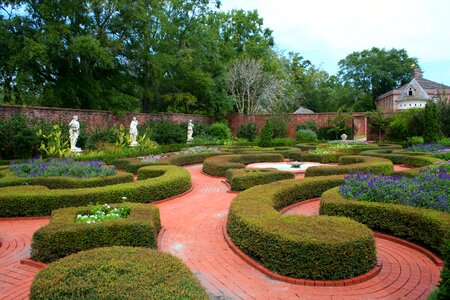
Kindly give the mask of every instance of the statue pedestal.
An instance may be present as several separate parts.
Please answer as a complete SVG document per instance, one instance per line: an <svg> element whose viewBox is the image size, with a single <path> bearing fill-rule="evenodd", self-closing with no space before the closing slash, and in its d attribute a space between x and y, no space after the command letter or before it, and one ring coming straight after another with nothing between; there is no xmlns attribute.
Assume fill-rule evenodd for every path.
<svg viewBox="0 0 450 300"><path fill-rule="evenodd" d="M134 147L139 146L139 143L135 141L130 143L130 147Z"/></svg>

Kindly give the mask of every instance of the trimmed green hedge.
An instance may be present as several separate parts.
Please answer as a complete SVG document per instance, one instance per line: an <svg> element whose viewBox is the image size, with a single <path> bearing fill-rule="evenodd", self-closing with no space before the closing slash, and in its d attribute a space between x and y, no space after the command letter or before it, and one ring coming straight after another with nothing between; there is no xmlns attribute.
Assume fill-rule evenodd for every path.
<svg viewBox="0 0 450 300"><path fill-rule="evenodd" d="M154 163L148 163L144 162L137 158L120 159L112 162L118 169L121 169L134 174L137 174L138 170L144 166L165 165L174 165L181 166L202 163L206 158L214 156L222 155L225 153L208 153L200 153L180 155L176 155L166 158Z"/></svg>
<svg viewBox="0 0 450 300"><path fill-rule="evenodd" d="M317 143L299 143L294 146L302 150L303 151L312 150L317 149L318 145Z"/></svg>
<svg viewBox="0 0 450 300"><path fill-rule="evenodd" d="M209 299L207 294L203 289L198 281L187 267L177 258L169 254L163 253L153 249L136 247L110 247L90 250L77 253L52 263L38 273L33 282L31 289L30 300L47 299L90 299L94 300L107 299L196 299Z"/></svg>
<svg viewBox="0 0 450 300"><path fill-rule="evenodd" d="M270 183L276 181L288 179L294 179L295 175L291 172L287 172L270 169L229 169L226 173L227 180L230 184L231 190L236 191L241 191L257 185L260 185Z"/></svg>
<svg viewBox="0 0 450 300"><path fill-rule="evenodd" d="M126 219L112 220L88 224L89 223L78 223L75 221L77 214L85 214L89 211L89 207L75 207L59 209L52 212L52 217L50 223L36 231L33 236L31 248L31 258L34 260L48 263L77 252L95 248L111 246L137 246L157 248L157 236L161 227L159 214L159 210L155 206L135 203L125 203L130 209L130 214ZM117 204L110 207L121 207Z"/></svg>
<svg viewBox="0 0 450 300"><path fill-rule="evenodd" d="M375 266L376 260L375 246L373 233L365 226L347 218L332 217L324 216L312 217L289 215L280 215L277 210L300 201L320 196L324 191L343 183L343 176L328 176L330 177L308 178L301 180L285 180L251 188L243 192L233 200L229 213L227 228L232 241L244 252L272 271L288 276L299 278L319 280L336 280L354 277L367 272Z"/></svg>
<svg viewBox="0 0 450 300"><path fill-rule="evenodd" d="M26 185L36 185L45 186L51 189L73 189L80 188L97 187L129 182L133 182L133 176L132 174L120 172L114 175L89 178L78 178L61 176L53 177L30 177L28 178L20 177L16 175L8 169L0 170L0 187Z"/></svg>
<svg viewBox="0 0 450 300"><path fill-rule="evenodd" d="M413 167L422 167L430 165L438 162L442 162L444 160L428 156L409 156L405 158L403 163L406 165Z"/></svg>
<svg viewBox="0 0 450 300"><path fill-rule="evenodd" d="M285 152L284 156L292 160L307 162L331 163L336 163L338 162L340 157L346 155L344 154L335 153L325 154L313 154L309 153L306 151L290 151L286 153Z"/></svg>
<svg viewBox="0 0 450 300"><path fill-rule="evenodd" d="M35 216L41 216L50 215L51 211L58 208L84 206L90 203L117 203L125 201L147 203L171 197L182 193L188 190L191 186L190 175L188 171L176 166L150 166L139 169L139 180L136 182L113 185L103 187L72 189L59 189L36 192L30 191L24 194L25 186L12 189L8 187L0 188L0 217Z"/></svg>
<svg viewBox="0 0 450 300"><path fill-rule="evenodd" d="M359 155L366 156L379 157L388 159L397 164L404 164L405 157L406 158L410 156L421 156L425 155L425 153L413 152L407 152L403 150L389 149L377 149L373 150L369 150L363 151Z"/></svg>
<svg viewBox="0 0 450 300"><path fill-rule="evenodd" d="M393 173L393 165L391 161L387 159L382 158L378 158L366 156L343 156L339 158L339 166L316 166L308 168L305 173L305 177L318 176L326 176L331 175L346 174L357 171L364 172L370 172L376 174L382 174L387 175Z"/></svg>
<svg viewBox="0 0 450 300"><path fill-rule="evenodd" d="M226 176L226 171L229 169L241 169L245 168L245 164L255 163L262 162L282 162L284 158L282 154L274 153L264 153L260 154L251 154L229 155L222 155L208 158L204 161L203 168L203 172L210 175L223 177Z"/></svg>
<svg viewBox="0 0 450 300"><path fill-rule="evenodd" d="M320 213L325 215L336 216L342 216L351 218L370 227L371 229L389 233L395 236L409 240L423 245L430 249L434 250L442 256L446 244L450 239L450 214L430 209L419 208L394 204L350 200L344 199L337 188L326 192L322 196L321 200Z"/></svg>
<svg viewBox="0 0 450 300"><path fill-rule="evenodd" d="M441 273L441 279L440 283L438 287L437 294L438 299L450 299L450 239L447 243L445 257L445 264L443 269Z"/></svg>

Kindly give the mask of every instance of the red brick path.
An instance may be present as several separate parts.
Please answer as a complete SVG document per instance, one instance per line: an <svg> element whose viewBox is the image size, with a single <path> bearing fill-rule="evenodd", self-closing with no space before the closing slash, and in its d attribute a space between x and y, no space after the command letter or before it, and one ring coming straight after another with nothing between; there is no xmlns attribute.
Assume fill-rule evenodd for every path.
<svg viewBox="0 0 450 300"><path fill-rule="evenodd" d="M28 299L30 287L35 274L41 269L26 265L20 264L20 260L29 257L30 253L31 238L35 231L49 222L49 218L31 219L16 218L18 219L0 219L0 299L4 300L15 299Z"/></svg>
<svg viewBox="0 0 450 300"><path fill-rule="evenodd" d="M227 187L218 179L201 174L201 165L187 167L192 176L194 190L177 199L159 204L162 223L166 230L162 238L161 249L179 257L187 264L210 294L213 299L399 299L424 299L439 281L439 268L426 256L405 246L383 239L376 239L379 259L383 262L383 270L374 278L356 285L340 287L316 287L296 285L270 279L246 263L229 248L222 235L222 228L226 223L229 206L236 194L226 193ZM26 219L0 220L0 299L27 299L32 280L39 269L19 264L20 260L29 256L31 238L34 231L48 223L48 219ZM313 216L317 211L317 203L311 202L307 205L300 205L287 213L304 213Z"/></svg>
<svg viewBox="0 0 450 300"><path fill-rule="evenodd" d="M267 277L246 263L229 248L221 233L222 227L226 222L228 209L234 194L226 193L227 187L218 179L201 174L201 165L187 167L191 174L194 185L193 192L173 201L159 204L162 222L166 230L162 238L161 249L179 257L187 264L214 299L402 299L424 299L437 284L440 277L439 268L426 256L405 246L383 239L376 238L378 256L383 264L383 269L376 277L360 284L342 287L314 287L297 285L276 281ZM304 207L306 214L312 215L318 211L317 202L312 202ZM297 206L297 213L302 213L302 206Z"/></svg>

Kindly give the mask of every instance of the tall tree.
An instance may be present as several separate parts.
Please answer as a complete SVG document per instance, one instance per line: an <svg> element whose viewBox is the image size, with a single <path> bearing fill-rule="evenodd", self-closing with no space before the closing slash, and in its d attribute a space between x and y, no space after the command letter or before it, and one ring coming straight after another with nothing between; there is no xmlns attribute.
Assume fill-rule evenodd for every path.
<svg viewBox="0 0 450 300"><path fill-rule="evenodd" d="M375 108L375 99L382 94L398 87L406 83L412 79L412 72L414 68L418 67L418 62L416 58L409 57L405 49L393 49L389 50L373 47L372 49L359 52L354 52L349 55L338 63L340 69L338 74L345 84L351 87L364 92L371 97L371 101L366 103L364 107L367 111Z"/></svg>

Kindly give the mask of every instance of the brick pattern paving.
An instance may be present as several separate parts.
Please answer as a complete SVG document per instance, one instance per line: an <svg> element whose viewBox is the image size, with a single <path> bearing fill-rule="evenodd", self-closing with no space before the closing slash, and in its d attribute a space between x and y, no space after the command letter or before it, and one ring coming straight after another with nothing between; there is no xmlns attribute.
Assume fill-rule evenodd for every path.
<svg viewBox="0 0 450 300"><path fill-rule="evenodd" d="M426 256L410 248L382 238L377 238L378 259L384 264L379 275L365 282L350 286L334 287L315 287L291 284L271 279L258 271L244 261L229 248L223 237L222 230L225 225L230 204L236 194L227 193L228 187L219 179L201 174L201 165L187 167L192 176L193 184L192 191L174 200L156 204L160 209L162 223L165 229L160 245L161 250L172 253L180 258L187 264L210 294L212 299L394 299L424 299L439 281L439 268ZM33 232L48 223L47 219L0 219L0 299L27 299L31 283L39 268L19 264L21 260L29 256L30 245ZM285 213L313 215L317 214L319 202L309 201L307 205L299 205Z"/></svg>
<svg viewBox="0 0 450 300"><path fill-rule="evenodd" d="M30 248L32 236L35 231L49 222L49 218L32 219L20 218L15 219L0 219L0 299L4 300L21 299L28 299L30 287L35 274L41 269L30 266L21 264L19 261L30 256Z"/></svg>
<svg viewBox="0 0 450 300"><path fill-rule="evenodd" d="M220 232L226 223L228 208L235 194L226 193L227 187L218 179L201 174L201 165L187 167L191 174L194 184L192 192L176 200L160 204L161 219L166 231L162 237L161 249L177 256L183 260L196 275L213 299L402 299L424 299L437 284L440 277L440 269L426 256L405 246L380 238L376 239L379 260L384 264L379 275L365 282L350 286L338 287L314 287L291 284L270 279L246 263L229 248ZM318 202L311 201L304 208L298 206L288 214L303 213L303 208L307 215L317 214Z"/></svg>

